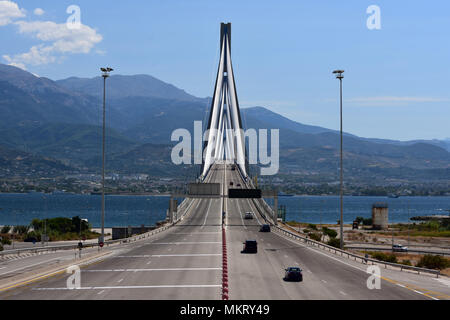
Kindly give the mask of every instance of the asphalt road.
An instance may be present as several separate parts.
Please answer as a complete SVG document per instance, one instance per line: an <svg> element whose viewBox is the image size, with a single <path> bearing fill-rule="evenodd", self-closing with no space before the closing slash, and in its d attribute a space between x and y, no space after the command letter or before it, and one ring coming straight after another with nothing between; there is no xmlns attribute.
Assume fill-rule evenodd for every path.
<svg viewBox="0 0 450 320"><path fill-rule="evenodd" d="M146 240L116 250L104 260L81 269L81 290L68 290L66 284L68 275L55 276L27 286L9 290L0 294L0 299L46 299L50 300L69 299L196 299L200 300L221 299L222 263L221 224L222 199L192 199L191 211L178 225ZM275 299L428 299L428 297L390 282L382 280L381 290L369 290L366 284L369 276L365 271L364 266L350 263L331 255L289 240L274 232L268 233L260 233L259 228L264 219L256 214L253 220L244 220L243 215L246 211L257 212L249 200L227 199L225 205L228 254L229 296L230 300ZM225 177L224 166L217 165L210 170L209 181L224 183L228 186L230 181L242 183L236 171L231 171L228 166ZM284 269L289 266L298 266L303 269L304 281L300 283L283 281ZM242 254L242 242L248 239L256 239L258 243L258 254Z"/></svg>

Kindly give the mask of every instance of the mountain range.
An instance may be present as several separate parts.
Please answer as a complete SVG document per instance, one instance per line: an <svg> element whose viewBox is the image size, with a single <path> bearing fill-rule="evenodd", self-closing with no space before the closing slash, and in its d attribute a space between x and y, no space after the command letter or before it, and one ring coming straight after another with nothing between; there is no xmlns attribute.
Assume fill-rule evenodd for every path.
<svg viewBox="0 0 450 320"><path fill-rule="evenodd" d="M27 153L35 161L53 164L59 170L98 171L100 161L103 79L99 77L93 78L71 78L55 81L37 76L15 67L0 64L0 142L2 154ZM211 98L199 98L191 95L183 90L148 75L125 76L113 75L107 81L107 142L108 168L117 172L133 172L154 175L173 175L187 167L174 167L170 159L171 142L170 137L173 130L184 127L192 132L194 120L207 122ZM395 179L429 181L450 179L450 140L422 140L402 142L394 140L363 138L347 133L344 138L345 170L354 181L364 180L379 181L394 177ZM304 177L313 174L329 175L331 181L336 178L339 158L339 133L335 130L298 123L262 107L241 109L244 128L267 129L280 129L280 172ZM7 167L10 162L1 162Z"/></svg>

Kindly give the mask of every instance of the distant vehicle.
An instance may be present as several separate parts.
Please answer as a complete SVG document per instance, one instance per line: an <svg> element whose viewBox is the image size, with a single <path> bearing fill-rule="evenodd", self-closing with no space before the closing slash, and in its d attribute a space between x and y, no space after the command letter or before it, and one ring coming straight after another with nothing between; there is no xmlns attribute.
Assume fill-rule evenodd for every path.
<svg viewBox="0 0 450 320"><path fill-rule="evenodd" d="M270 226L271 225L264 224L266 225L262 225L260 229L260 232L269 232L271 231Z"/></svg>
<svg viewBox="0 0 450 320"><path fill-rule="evenodd" d="M29 237L29 238L24 239L24 242L29 242L27 243L31 242L35 243L37 242L37 238L33 237Z"/></svg>
<svg viewBox="0 0 450 320"><path fill-rule="evenodd" d="M303 280L302 270L298 267L287 267L289 268L285 269L285 275L284 280L287 281L293 281L302 282Z"/></svg>
<svg viewBox="0 0 450 320"><path fill-rule="evenodd" d="M295 195L291 194L287 194L283 192L279 192L278 195L278 197L292 197Z"/></svg>
<svg viewBox="0 0 450 320"><path fill-rule="evenodd" d="M237 170L236 169L235 165L232 165L231 170L233 171Z"/></svg>
<svg viewBox="0 0 450 320"><path fill-rule="evenodd" d="M232 182L230 182L230 186L233 186L235 184Z"/></svg>
<svg viewBox="0 0 450 320"><path fill-rule="evenodd" d="M246 220L250 220L253 219L253 213L251 212L246 212L245 214L245 218Z"/></svg>
<svg viewBox="0 0 450 320"><path fill-rule="evenodd" d="M240 253L257 253L257 241L255 240L246 240L243 244L243 251Z"/></svg>
<svg viewBox="0 0 450 320"><path fill-rule="evenodd" d="M237 187L241 187L241 184L239 183L238 182Z"/></svg>
<svg viewBox="0 0 450 320"><path fill-rule="evenodd" d="M392 250L395 252L407 252L408 250L408 248L402 245L398 244L395 244L392 246Z"/></svg>
<svg viewBox="0 0 450 320"><path fill-rule="evenodd" d="M399 198L400 196L396 194L390 194L389 193L388 198Z"/></svg>

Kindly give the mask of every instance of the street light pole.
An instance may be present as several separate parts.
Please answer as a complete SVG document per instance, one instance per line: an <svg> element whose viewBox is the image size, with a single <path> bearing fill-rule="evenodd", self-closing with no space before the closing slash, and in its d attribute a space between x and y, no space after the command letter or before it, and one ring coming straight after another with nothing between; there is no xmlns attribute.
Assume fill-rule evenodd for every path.
<svg viewBox="0 0 450 320"><path fill-rule="evenodd" d="M103 121L102 144L102 193L101 216L101 236L99 240L100 244L104 242L104 229L105 207L105 144L106 122L106 80L109 76L109 73L114 70L108 67L106 68L101 68L104 85L103 88Z"/></svg>
<svg viewBox="0 0 450 320"><path fill-rule="evenodd" d="M343 110L342 106L343 102L342 95L343 97L342 90L342 83L344 70L335 70L332 74L336 74L336 78L340 80L340 238L341 236L340 243L340 248L342 249L344 248L344 244L343 221Z"/></svg>

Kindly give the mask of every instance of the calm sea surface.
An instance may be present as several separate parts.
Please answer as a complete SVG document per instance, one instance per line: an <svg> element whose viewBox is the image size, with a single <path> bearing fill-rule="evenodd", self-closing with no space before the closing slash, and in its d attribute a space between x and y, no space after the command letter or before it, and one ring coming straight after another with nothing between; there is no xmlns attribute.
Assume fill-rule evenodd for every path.
<svg viewBox="0 0 450 320"><path fill-rule="evenodd" d="M22 225L29 224L33 218L73 217L78 216L87 219L95 227L100 227L101 207L101 196L95 195L80 195L64 194L46 195L37 193L29 194L0 194L0 225ZM389 206L389 221L394 222L407 222L410 217L421 215L448 214L446 210L450 209L450 197L401 197L396 199L384 197L344 197L344 223L351 223L356 216L370 217L372 204L376 202L387 202ZM111 195L106 197L105 227L136 225L153 225L158 221L165 219L169 201L169 196L117 196ZM295 196L293 197L279 197L279 204L286 206L286 219L312 223L336 223L339 218L339 196ZM270 205L272 200L267 200Z"/></svg>

